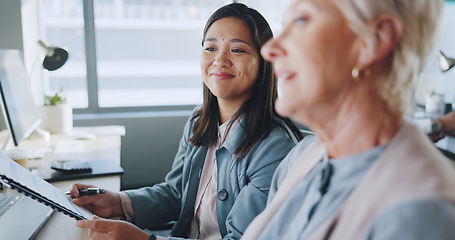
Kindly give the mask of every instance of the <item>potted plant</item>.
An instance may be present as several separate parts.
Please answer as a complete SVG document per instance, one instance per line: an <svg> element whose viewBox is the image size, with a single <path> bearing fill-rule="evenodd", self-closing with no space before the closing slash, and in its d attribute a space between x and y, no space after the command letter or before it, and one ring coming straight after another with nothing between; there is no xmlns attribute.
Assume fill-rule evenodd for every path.
<svg viewBox="0 0 455 240"><path fill-rule="evenodd" d="M70 135L73 127L72 107L66 103L66 98L63 94L63 90L59 90L55 95L51 96L44 96L44 106L42 106L41 111L42 123L40 127L52 133L62 133Z"/></svg>

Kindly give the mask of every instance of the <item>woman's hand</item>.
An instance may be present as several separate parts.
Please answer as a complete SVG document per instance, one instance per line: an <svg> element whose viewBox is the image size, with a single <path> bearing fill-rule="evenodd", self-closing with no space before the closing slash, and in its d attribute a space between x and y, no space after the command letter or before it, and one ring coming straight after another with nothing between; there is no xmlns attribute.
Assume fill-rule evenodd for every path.
<svg viewBox="0 0 455 240"><path fill-rule="evenodd" d="M82 206L86 208L93 213L99 216L104 217L114 217L119 216L124 217L124 212L121 203L120 196L116 193L107 191L103 194L80 196L78 191L89 188L93 188L95 186L76 183L72 185L70 192L73 199L72 201L75 205Z"/></svg>
<svg viewBox="0 0 455 240"><path fill-rule="evenodd" d="M117 220L101 219L95 216L93 220L81 220L76 222L75 225L80 228L84 228L89 229L89 234L90 238L94 240L105 239L110 239L114 240L119 239L128 239L147 240L149 239L149 235L136 226L128 222L124 221Z"/></svg>
<svg viewBox="0 0 455 240"><path fill-rule="evenodd" d="M437 120L440 122L441 126L441 130L446 134L450 136L454 136L455 128L455 111L451 111L440 118Z"/></svg>

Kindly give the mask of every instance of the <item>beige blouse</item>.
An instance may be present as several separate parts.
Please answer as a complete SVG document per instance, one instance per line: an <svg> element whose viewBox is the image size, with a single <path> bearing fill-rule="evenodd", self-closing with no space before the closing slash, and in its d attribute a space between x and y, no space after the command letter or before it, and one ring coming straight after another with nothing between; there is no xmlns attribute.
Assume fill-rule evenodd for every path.
<svg viewBox="0 0 455 240"><path fill-rule="evenodd" d="M189 236L191 238L195 238L207 240L218 240L222 239L218 224L216 208L217 184L217 166L215 153L217 149L221 147L227 136L238 125L238 121L234 122L229 132L229 133L226 133L230 120L220 126L218 130L218 139L217 143L208 149L203 169L201 175L200 182L196 199L194 211L194 217L192 221Z"/></svg>

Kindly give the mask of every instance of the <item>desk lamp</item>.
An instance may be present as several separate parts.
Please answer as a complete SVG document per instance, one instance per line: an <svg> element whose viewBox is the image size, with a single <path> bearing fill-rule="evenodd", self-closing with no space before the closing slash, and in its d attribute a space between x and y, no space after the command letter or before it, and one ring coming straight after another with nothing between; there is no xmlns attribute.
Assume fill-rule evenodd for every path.
<svg viewBox="0 0 455 240"><path fill-rule="evenodd" d="M45 57L43 61L43 67L49 71L53 71L58 69L64 65L68 58L68 52L66 49L58 47L52 46L47 45L46 43L41 40L37 42L45 51L46 56Z"/></svg>
<svg viewBox="0 0 455 240"><path fill-rule="evenodd" d="M442 72L446 72L451 69L451 68L455 66L455 59L447 57L445 55L442 51L438 51L437 53L438 59L439 57L440 68Z"/></svg>

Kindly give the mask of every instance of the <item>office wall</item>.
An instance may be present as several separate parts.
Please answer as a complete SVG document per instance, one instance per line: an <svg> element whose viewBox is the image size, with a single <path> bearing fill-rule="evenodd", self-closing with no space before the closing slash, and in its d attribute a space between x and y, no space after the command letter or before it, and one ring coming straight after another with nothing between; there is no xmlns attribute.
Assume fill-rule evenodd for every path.
<svg viewBox="0 0 455 240"><path fill-rule="evenodd" d="M40 23L39 10L40 9L38 0L8 0L4 1L0 1L0 49L18 49L24 51L24 63L30 79L31 80L34 97L36 103L41 105L43 97L43 72L39 62L39 58L42 51L37 44L37 41L42 37L42 28Z"/></svg>
<svg viewBox="0 0 455 240"><path fill-rule="evenodd" d="M0 45L0 49L23 49L22 40L22 26L20 10L21 10L21 1L13 1L9 0L7 1L0 1L0 32L1 38Z"/></svg>
<svg viewBox="0 0 455 240"><path fill-rule="evenodd" d="M110 114L98 116L86 115L75 116L74 121L75 126L119 125L124 125L126 129L126 134L122 139L122 166L125 172L122 178L122 189L128 189L151 185L163 181L166 174L171 168L174 157L177 151L180 139L183 131L184 125L188 118L190 113L188 110L183 112L165 113L132 113Z"/></svg>

